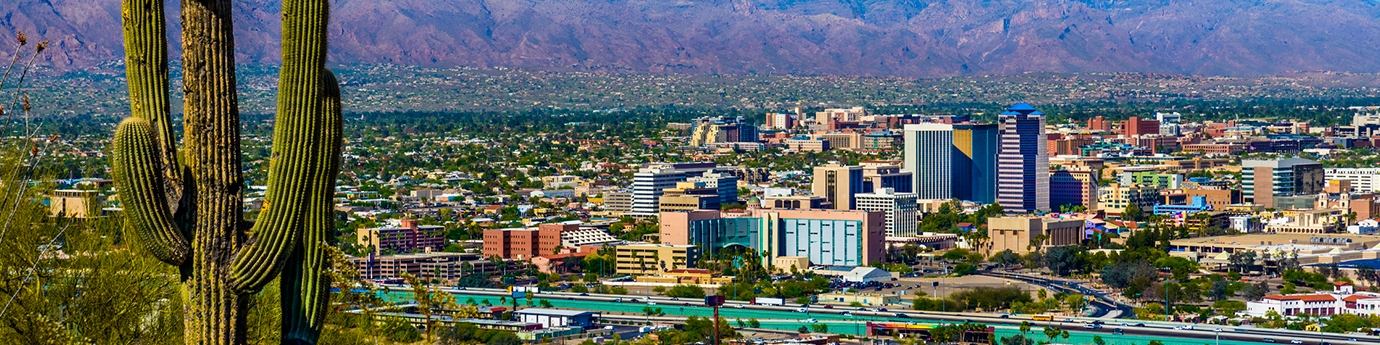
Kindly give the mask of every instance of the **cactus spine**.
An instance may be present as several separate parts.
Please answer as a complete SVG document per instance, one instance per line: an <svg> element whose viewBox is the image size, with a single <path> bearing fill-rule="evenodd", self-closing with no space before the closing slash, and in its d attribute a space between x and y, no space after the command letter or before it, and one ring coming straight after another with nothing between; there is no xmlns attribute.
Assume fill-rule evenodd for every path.
<svg viewBox="0 0 1380 345"><path fill-rule="evenodd" d="M283 61L267 193L261 214L251 226L242 226L242 187L237 100L235 89L233 27L229 0L183 0L181 9L185 100L183 167L179 162L175 136L170 125L165 17L162 0L121 0L132 116L121 123L112 143L112 169L126 210L128 223L151 254L162 261L180 267L184 284L186 344L244 344L247 295L257 291L283 271L283 344L315 344L324 320L329 282L323 272L327 267L324 250L331 243L334 181L339 170L342 124L338 82L325 67L328 0L285 0L283 6Z"/></svg>

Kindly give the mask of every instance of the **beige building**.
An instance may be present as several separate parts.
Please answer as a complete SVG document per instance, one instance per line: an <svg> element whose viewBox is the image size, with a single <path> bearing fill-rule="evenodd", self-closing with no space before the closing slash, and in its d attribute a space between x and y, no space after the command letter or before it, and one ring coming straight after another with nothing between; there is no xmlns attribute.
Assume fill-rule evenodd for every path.
<svg viewBox="0 0 1380 345"><path fill-rule="evenodd" d="M817 296L819 304L838 305L851 305L855 302L864 306L883 306L896 304L900 304L901 300L899 295L892 294L842 293L825 293Z"/></svg>
<svg viewBox="0 0 1380 345"><path fill-rule="evenodd" d="M616 246L616 273L621 274L627 274L639 276L646 275L661 275L669 270L689 268L693 268L699 259L699 249L693 245L682 245L639 243L637 244L628 244Z"/></svg>
<svg viewBox="0 0 1380 345"><path fill-rule="evenodd" d="M93 190L54 190L50 198L50 216L55 217L63 217L81 219L100 216L99 209L98 192Z"/></svg>
<svg viewBox="0 0 1380 345"><path fill-rule="evenodd" d="M813 171L812 194L818 196L822 196L829 200L835 210L850 210L855 208L854 195L864 191L863 182L863 170L861 166L844 166L836 164L829 164L815 167Z"/></svg>
<svg viewBox="0 0 1380 345"><path fill-rule="evenodd" d="M1080 243L1083 236L1084 220L1063 220L1034 217L1000 217L988 219L990 247L985 249L985 254L988 255L1008 249L1017 254L1022 254L1030 252L1038 248L1073 245ZM1031 242L1043 235L1049 236L1039 243Z"/></svg>
<svg viewBox="0 0 1380 345"><path fill-rule="evenodd" d="M659 210L664 211L687 211L703 209L719 209L719 197L717 193L717 189L708 187L703 182L678 182L675 188L671 188L664 190L664 194L658 198Z"/></svg>
<svg viewBox="0 0 1380 345"><path fill-rule="evenodd" d="M817 138L819 138L828 140L832 149L856 150L861 147L862 137L861 133L835 132L819 134L818 133Z"/></svg>
<svg viewBox="0 0 1380 345"><path fill-rule="evenodd" d="M1098 209L1112 215L1121 215L1129 205L1134 204L1138 206L1142 212L1147 214L1151 212L1154 206L1161 198L1159 189L1154 187L1135 185L1125 185L1114 183L1098 189Z"/></svg>
<svg viewBox="0 0 1380 345"><path fill-rule="evenodd" d="M633 203L633 197L632 193L626 192L609 192L604 195L604 209L609 212L611 216L619 216L631 212Z"/></svg>
<svg viewBox="0 0 1380 345"><path fill-rule="evenodd" d="M712 271L705 269L672 269L666 271L661 274L635 277L637 282L650 283L677 284L694 284L698 285L711 284L726 284L734 282L734 276L715 276Z"/></svg>
<svg viewBox="0 0 1380 345"><path fill-rule="evenodd" d="M780 270L783 272L791 272L795 271L800 272L804 272L808 270L810 266L810 262L808 257L800 256L781 256L772 259L772 267Z"/></svg>

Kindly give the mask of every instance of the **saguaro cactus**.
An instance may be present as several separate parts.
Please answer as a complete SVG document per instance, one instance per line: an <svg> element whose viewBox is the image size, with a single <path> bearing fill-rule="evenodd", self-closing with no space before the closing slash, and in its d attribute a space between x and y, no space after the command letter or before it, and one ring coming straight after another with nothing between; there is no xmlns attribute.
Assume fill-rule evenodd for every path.
<svg viewBox="0 0 1380 345"><path fill-rule="evenodd" d="M282 271L283 344L315 344L324 320L329 283L323 271L327 266L324 246L332 245L332 198L340 161L342 122L338 83L324 65L327 48L326 32L329 4L327 0L285 0L283 4L283 58L266 195L260 215L254 223L243 221L241 161L230 0L183 0L181 9L184 80L184 145L179 152L172 129L168 92L169 81L165 16L162 0L121 0L132 117L120 123L113 140L111 164L128 223L153 257L179 268L184 282L186 344L240 344L244 342L247 295L256 292Z"/></svg>

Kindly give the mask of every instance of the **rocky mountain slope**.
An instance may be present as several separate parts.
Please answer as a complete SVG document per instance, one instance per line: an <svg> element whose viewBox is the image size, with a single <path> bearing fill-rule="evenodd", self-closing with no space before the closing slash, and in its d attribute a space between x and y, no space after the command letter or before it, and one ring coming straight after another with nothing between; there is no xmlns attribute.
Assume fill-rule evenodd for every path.
<svg viewBox="0 0 1380 345"><path fill-rule="evenodd" d="M1247 76L1271 75L1299 71L1380 72L1380 0L704 0L335 0L331 60L335 63L387 63L441 67L461 66L633 72L817 74L918 77L969 74L1009 74L1033 71L1068 72L1118 71ZM8 42L17 28L53 42L46 64L59 69L79 68L121 59L119 0L16 0L0 3L0 25ZM235 2L240 61L271 63L277 60L280 6L270 0L240 0ZM0 44L0 58L8 59L9 49ZM176 1L167 3L175 22Z"/></svg>

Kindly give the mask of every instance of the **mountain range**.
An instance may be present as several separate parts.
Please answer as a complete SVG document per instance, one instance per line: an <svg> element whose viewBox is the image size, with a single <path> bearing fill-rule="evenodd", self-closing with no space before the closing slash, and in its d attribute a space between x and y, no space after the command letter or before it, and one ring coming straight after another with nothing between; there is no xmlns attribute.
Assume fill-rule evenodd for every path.
<svg viewBox="0 0 1380 345"><path fill-rule="evenodd" d="M921 77L1035 72L1132 72L1243 76L1276 75L1302 71L1380 72L1380 0L680 0L333 0L330 62L338 64L397 64L436 67L507 67L562 71L716 74L742 73ZM11 42L14 30L28 31L30 38L52 41L43 63L59 71L84 68L122 59L119 0L12 0L0 5L1 42ZM280 5L274 0L236 0L234 7L238 59L244 63L274 63L279 59ZM170 40L177 55L177 1L168 1ZM8 62L11 43L0 43L0 57Z"/></svg>

